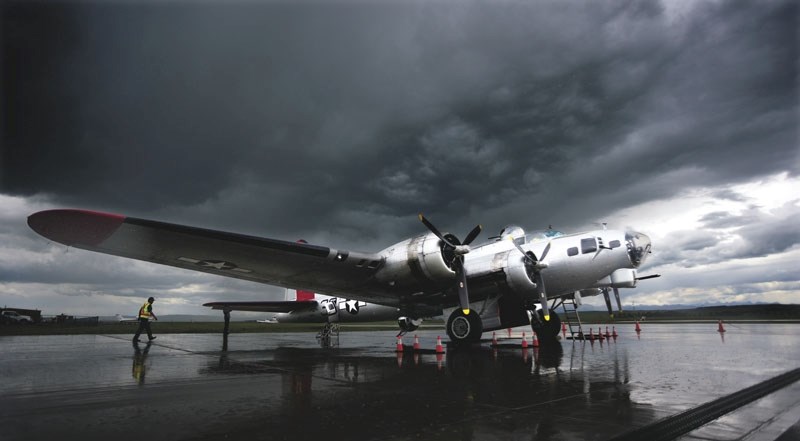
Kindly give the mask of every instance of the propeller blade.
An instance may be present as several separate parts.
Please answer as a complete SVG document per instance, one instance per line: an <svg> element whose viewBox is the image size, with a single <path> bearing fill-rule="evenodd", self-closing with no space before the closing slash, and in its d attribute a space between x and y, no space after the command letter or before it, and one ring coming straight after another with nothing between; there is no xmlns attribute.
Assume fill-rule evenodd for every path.
<svg viewBox="0 0 800 441"><path fill-rule="evenodd" d="M622 302L621 304L620 296L618 288L614 287L616 288L613 288L616 300L617 305L618 307L618 311L621 312L623 311Z"/></svg>
<svg viewBox="0 0 800 441"><path fill-rule="evenodd" d="M661 276L660 274L651 274L653 275L649 275L641 277L637 277L636 280L645 280L655 278L657 278Z"/></svg>
<svg viewBox="0 0 800 441"><path fill-rule="evenodd" d="M550 319L548 303L546 293L545 286L541 274L537 272L538 276L536 281L540 296L539 301L541 305L545 321L549 321Z"/></svg>
<svg viewBox="0 0 800 441"><path fill-rule="evenodd" d="M456 248L456 246L449 242L435 226L426 218L420 212L419 217L420 221L437 237L441 240L446 244L452 248Z"/></svg>
<svg viewBox="0 0 800 441"><path fill-rule="evenodd" d="M523 256L523 257L531 263L534 264L536 263L536 259L535 254L532 253L534 252L525 252L523 248L511 237L509 237L509 240L513 243L516 248Z"/></svg>
<svg viewBox="0 0 800 441"><path fill-rule="evenodd" d="M464 241L463 240L463 245L468 245L479 235L482 230L482 226L480 224L473 228L470 232L466 237Z"/></svg>
<svg viewBox="0 0 800 441"><path fill-rule="evenodd" d="M460 258L455 261L460 263L455 265L456 279L457 279L458 287L459 305L466 316L470 313L468 292L466 275L463 266L463 262Z"/></svg>
<svg viewBox="0 0 800 441"><path fill-rule="evenodd" d="M614 317L608 288L603 288L602 290L604 299L606 304L609 315L612 319Z"/></svg>
<svg viewBox="0 0 800 441"><path fill-rule="evenodd" d="M542 255L539 259L539 261L543 261L546 257L549 252L551 246L551 242L548 242L544 250L543 251Z"/></svg>
<svg viewBox="0 0 800 441"><path fill-rule="evenodd" d="M520 252L528 262L538 267L534 271L534 277L539 293L539 301L541 305L545 321L549 321L550 319L545 286L541 273L541 269L547 265L542 265L539 267L537 258L532 251L525 252L520 245L510 237L508 238ZM550 244L549 241L543 253L543 257L549 252Z"/></svg>

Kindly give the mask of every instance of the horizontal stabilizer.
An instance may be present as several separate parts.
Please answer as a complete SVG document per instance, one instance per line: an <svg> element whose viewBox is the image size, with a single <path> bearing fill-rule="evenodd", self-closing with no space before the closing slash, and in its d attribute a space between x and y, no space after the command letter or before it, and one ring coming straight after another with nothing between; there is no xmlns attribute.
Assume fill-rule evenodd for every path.
<svg viewBox="0 0 800 441"><path fill-rule="evenodd" d="M255 301L251 302L209 302L202 305L217 310L221 310L228 309L232 311L247 311L264 312L285 313L303 310L312 310L318 308L318 302L314 301Z"/></svg>

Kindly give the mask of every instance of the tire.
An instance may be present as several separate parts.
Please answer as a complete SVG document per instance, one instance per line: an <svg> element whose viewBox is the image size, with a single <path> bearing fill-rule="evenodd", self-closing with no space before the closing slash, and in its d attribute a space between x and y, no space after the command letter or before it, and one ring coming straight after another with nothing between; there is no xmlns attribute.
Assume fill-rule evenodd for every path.
<svg viewBox="0 0 800 441"><path fill-rule="evenodd" d="M457 346L479 342L483 332L482 327L482 322L479 315L476 311L472 311L466 316L461 309L455 309L448 319L446 330L451 342Z"/></svg>
<svg viewBox="0 0 800 441"><path fill-rule="evenodd" d="M536 313L538 317L538 322L535 318L531 320L531 328L536 333L539 340L542 341L556 341L558 336L561 331L561 322L560 318L555 311L551 309L550 312L550 320L545 322L543 311L539 309Z"/></svg>

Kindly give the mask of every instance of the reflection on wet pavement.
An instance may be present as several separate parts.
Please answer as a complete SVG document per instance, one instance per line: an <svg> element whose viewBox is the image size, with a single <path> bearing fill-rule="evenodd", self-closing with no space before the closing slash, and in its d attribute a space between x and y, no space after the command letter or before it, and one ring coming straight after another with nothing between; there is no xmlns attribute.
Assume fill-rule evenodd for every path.
<svg viewBox="0 0 800 441"><path fill-rule="evenodd" d="M0 424L16 439L40 439L81 434L81 439L135 439L139 417L150 416L156 426L149 439L218 439L222 437L258 439L292 439L318 437L353 439L604 439L685 410L800 366L798 325L740 325L721 339L714 325L702 324L646 325L638 338L631 328L617 339L597 343L564 341L555 346L523 350L516 338L465 350L434 354L436 331L419 332L423 352L394 353L394 332L342 332L338 349L320 349L311 333L271 334L234 334L224 343L220 335L161 335L157 343L137 348L125 336L2 337L4 357L0 364L4 398ZM752 412L734 412L695 432L705 437L711 429L725 437L727 424L746 434L772 433L787 429L800 408L800 386L795 385L751 404Z"/></svg>

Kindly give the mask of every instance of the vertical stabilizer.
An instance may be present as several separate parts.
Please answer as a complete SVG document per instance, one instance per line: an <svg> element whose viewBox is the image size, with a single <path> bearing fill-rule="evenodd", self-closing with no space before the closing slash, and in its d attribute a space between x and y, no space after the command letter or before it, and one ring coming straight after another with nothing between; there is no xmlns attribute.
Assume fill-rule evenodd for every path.
<svg viewBox="0 0 800 441"><path fill-rule="evenodd" d="M310 291L301 290L297 290L296 293L296 301L313 301L315 298L315 293Z"/></svg>
<svg viewBox="0 0 800 441"><path fill-rule="evenodd" d="M302 290L297 289L296 292L295 301L311 301L315 300L315 293L310 291ZM290 300L289 296L291 290L287 289L286 292L286 300ZM299 239L296 243L303 243L303 244L307 243L304 239Z"/></svg>
<svg viewBox="0 0 800 441"><path fill-rule="evenodd" d="M311 291L301 290L295 290L287 288L285 291L285 301L311 301L315 300L315 293Z"/></svg>

